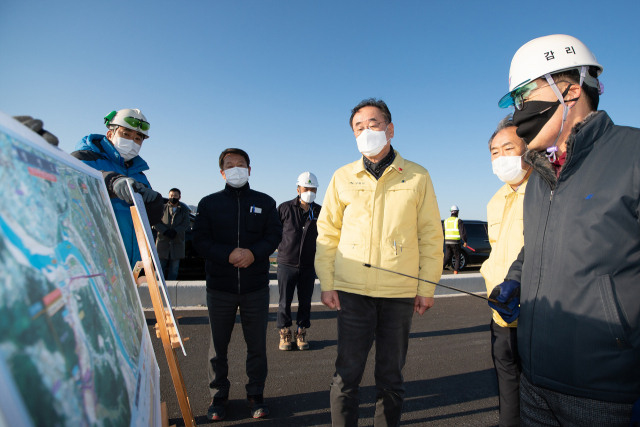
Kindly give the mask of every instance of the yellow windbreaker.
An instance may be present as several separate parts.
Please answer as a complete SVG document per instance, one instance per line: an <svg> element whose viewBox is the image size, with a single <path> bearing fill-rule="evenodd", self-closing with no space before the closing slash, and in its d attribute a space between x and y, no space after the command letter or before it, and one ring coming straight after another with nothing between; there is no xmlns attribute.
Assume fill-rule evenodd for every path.
<svg viewBox="0 0 640 427"><path fill-rule="evenodd" d="M337 170L328 186L321 213L317 222L318 231L315 269L321 284L322 291L337 290L374 297L397 298L412 298L416 296L433 297L435 285L377 270L364 267L363 263L438 282L442 272L443 250L443 234L437 202L430 177L426 169L417 164L403 159L396 150L396 157L378 181L365 170L362 158Z"/></svg>
<svg viewBox="0 0 640 427"><path fill-rule="evenodd" d="M491 253L489 257L483 264L480 271L485 280L488 296L495 286L503 282L511 265L516 259L524 244L523 215L523 203L528 179L519 186L517 193L507 184L500 188L487 205L488 234L491 247ZM517 327L517 320L508 325L494 309L493 318L496 324L503 327Z"/></svg>

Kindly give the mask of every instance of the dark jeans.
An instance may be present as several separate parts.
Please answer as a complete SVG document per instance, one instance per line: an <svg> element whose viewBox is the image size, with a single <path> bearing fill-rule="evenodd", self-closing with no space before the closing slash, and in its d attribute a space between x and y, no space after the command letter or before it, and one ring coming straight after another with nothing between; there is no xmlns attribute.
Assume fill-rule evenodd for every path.
<svg viewBox="0 0 640 427"><path fill-rule="evenodd" d="M245 342L247 346L246 373L249 379L245 389L248 395L262 394L267 374L266 336L269 308L269 286L257 291L243 294L207 290L207 301L211 330L211 336L209 350L209 372L210 390L212 397L225 397L229 395L230 382L228 378L228 347L236 319L236 312L239 307L242 328Z"/></svg>
<svg viewBox="0 0 640 427"><path fill-rule="evenodd" d="M165 276L165 280L176 280L178 275L180 259L160 259L160 262L163 273Z"/></svg>
<svg viewBox="0 0 640 427"><path fill-rule="evenodd" d="M491 352L498 383L499 395L499 427L515 427L520 426L520 398L519 391L520 375L522 371L517 342L517 328L502 327L498 325L492 320L490 325L491 331Z"/></svg>
<svg viewBox="0 0 640 427"><path fill-rule="evenodd" d="M445 244L445 253L443 261L443 270L450 261L455 271L459 271L460 260L461 246L460 244Z"/></svg>
<svg viewBox="0 0 640 427"><path fill-rule="evenodd" d="M330 391L332 426L337 427L358 427L359 385L362 379L368 355L375 337L376 348L374 377L377 389L377 399L374 420L374 427L398 426L400 422L404 397L404 392L402 371L405 364L412 321L414 298L375 298L338 291L341 308L337 313L338 335L336 369Z"/></svg>
<svg viewBox="0 0 640 427"><path fill-rule="evenodd" d="M594 426L629 427L631 419L632 404L623 404L600 401L568 395L532 385L527 379L525 375L521 375L520 386L521 414L521 425L527 427L573 427Z"/></svg>
<svg viewBox="0 0 640 427"><path fill-rule="evenodd" d="M298 293L298 302L299 302L296 321L297 325L302 328L310 328L310 323L311 303L315 279L315 269L312 267L306 267L298 268L280 264L277 269L277 274L279 294L279 304L277 316L277 328L287 328L292 325L291 310L291 306L296 286Z"/></svg>

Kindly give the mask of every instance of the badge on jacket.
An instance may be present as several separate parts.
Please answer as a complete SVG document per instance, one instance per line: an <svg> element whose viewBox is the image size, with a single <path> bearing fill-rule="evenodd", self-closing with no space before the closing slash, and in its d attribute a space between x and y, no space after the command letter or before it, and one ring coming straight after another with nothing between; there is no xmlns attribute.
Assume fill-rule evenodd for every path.
<svg viewBox="0 0 640 427"><path fill-rule="evenodd" d="M255 213L260 214L262 212L261 208L255 206L255 205L250 207L250 213Z"/></svg>

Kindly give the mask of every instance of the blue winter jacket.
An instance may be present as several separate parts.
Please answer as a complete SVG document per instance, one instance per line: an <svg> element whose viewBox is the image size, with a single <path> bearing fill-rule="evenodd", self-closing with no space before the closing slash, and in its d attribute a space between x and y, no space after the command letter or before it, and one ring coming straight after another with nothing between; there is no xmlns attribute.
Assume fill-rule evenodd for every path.
<svg viewBox="0 0 640 427"><path fill-rule="evenodd" d="M149 169L148 165L139 155L125 162L113 145L107 140L106 136L98 134L90 134L82 139L76 146L72 155L94 169L101 171L110 196L112 205L130 263L132 268L141 259L130 210L130 205L115 195L112 187L115 180L123 176L132 178L150 188L150 184L143 172ZM152 226L161 220L163 212L163 201L161 195L153 201L145 204L149 221Z"/></svg>

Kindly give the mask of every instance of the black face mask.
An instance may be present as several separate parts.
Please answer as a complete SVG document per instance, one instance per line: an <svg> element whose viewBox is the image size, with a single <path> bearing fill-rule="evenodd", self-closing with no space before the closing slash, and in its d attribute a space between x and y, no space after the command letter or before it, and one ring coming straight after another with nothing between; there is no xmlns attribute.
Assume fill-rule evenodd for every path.
<svg viewBox="0 0 640 427"><path fill-rule="evenodd" d="M171 204L175 204L174 205L178 203L179 199L177 198L170 198L169 200Z"/></svg>
<svg viewBox="0 0 640 427"><path fill-rule="evenodd" d="M545 125L551 118L561 104L560 101L551 102L545 101L526 101L523 110L516 110L513 114L513 124L517 127L516 134L528 144L534 139ZM562 95L564 99L571 86L569 85ZM575 99L564 101L566 102L574 101Z"/></svg>

